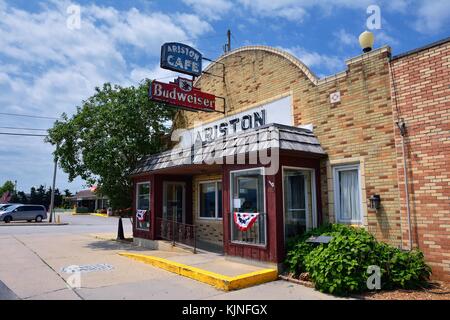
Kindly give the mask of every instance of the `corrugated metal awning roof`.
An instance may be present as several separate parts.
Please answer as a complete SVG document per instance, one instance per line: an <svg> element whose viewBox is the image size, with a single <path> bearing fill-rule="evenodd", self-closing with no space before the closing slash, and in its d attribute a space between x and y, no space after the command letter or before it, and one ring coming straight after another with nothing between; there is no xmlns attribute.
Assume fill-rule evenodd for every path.
<svg viewBox="0 0 450 320"><path fill-rule="evenodd" d="M319 141L312 132L306 129L278 124L269 124L254 129L223 137L210 142L197 143L186 149L173 149L158 154L145 157L140 160L136 168L131 174L134 175L172 167L194 164L211 164L221 158L225 164L224 157L236 155L242 155L258 151L272 149L286 150L302 152L313 154L317 156L325 156L326 154L320 145Z"/></svg>

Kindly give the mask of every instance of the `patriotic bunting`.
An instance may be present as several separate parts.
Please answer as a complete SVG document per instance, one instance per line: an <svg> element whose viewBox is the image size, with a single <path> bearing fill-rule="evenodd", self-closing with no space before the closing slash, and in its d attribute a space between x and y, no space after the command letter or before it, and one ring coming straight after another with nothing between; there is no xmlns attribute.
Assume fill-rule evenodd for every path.
<svg viewBox="0 0 450 320"><path fill-rule="evenodd" d="M138 221L144 221L145 219L145 215L147 211L148 210L139 210L138 208L136 215Z"/></svg>
<svg viewBox="0 0 450 320"><path fill-rule="evenodd" d="M254 213L238 212L234 212L234 221L238 227L240 231L246 231L251 228L256 221L259 215L259 213Z"/></svg>

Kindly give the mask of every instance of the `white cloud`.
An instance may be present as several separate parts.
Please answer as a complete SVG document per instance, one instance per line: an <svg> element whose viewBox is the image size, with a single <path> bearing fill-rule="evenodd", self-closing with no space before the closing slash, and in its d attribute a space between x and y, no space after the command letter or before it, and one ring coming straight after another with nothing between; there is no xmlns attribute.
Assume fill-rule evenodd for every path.
<svg viewBox="0 0 450 320"><path fill-rule="evenodd" d="M374 36L375 38L375 47L379 47L381 46L388 45L390 46L399 44L399 41L394 38L383 31L378 31L380 32L375 32Z"/></svg>
<svg viewBox="0 0 450 320"><path fill-rule="evenodd" d="M239 3L256 15L264 17L269 17L284 18L289 21L300 23L304 21L306 17L308 17L313 10L320 10L320 13L327 15L333 14L336 9L341 8L361 10L361 14L364 15L367 7L372 4L377 3L384 8L393 11L405 10L408 0L384 0L386 1L362 0L357 1L353 0L323 0L319 1L315 0L238 0Z"/></svg>
<svg viewBox="0 0 450 320"><path fill-rule="evenodd" d="M213 31L213 29L209 23L200 19L198 16L192 14L178 13L175 16L176 20L181 24L183 28L189 32L189 36L192 37L197 37L197 36L208 32Z"/></svg>
<svg viewBox="0 0 450 320"><path fill-rule="evenodd" d="M233 4L231 1L225 0L182 0L186 5L191 6L196 13L204 17L209 20L219 20L232 8Z"/></svg>
<svg viewBox="0 0 450 320"><path fill-rule="evenodd" d="M212 30L211 26L205 21L192 14L179 14L170 15L153 11L149 13L141 12L134 8L122 11L114 8L92 5L81 8L81 29L70 30L66 25L68 1L51 1L32 12L18 9L0 0L0 103L3 112L9 112L56 117L63 112L70 114L75 111L75 107L94 92L94 88L108 82L123 85L135 84L144 78L156 78L174 74L155 65L150 69L140 64L150 61L153 65L160 53L160 47L163 42L180 40L201 35ZM0 154L9 154L7 159L1 158L0 162L9 165L0 167L0 178L18 180L19 186L27 189L32 185L50 182L53 163L51 153L53 147L42 142L41 138L2 136L0 143ZM40 119L0 117L0 125L7 126L45 128L51 127L53 121ZM58 172L61 189L67 187L67 175ZM83 182L79 181L71 188L79 188ZM133 56L143 56L149 58L144 60Z"/></svg>
<svg viewBox="0 0 450 320"><path fill-rule="evenodd" d="M440 31L444 27L448 27L450 23L450 0L432 0L434 1L423 0L417 11L417 19L415 23L415 29L420 32L425 34L436 33Z"/></svg>
<svg viewBox="0 0 450 320"><path fill-rule="evenodd" d="M180 75L179 73L165 69L160 68L159 64L155 64L152 69L143 67L136 66L131 70L130 77L135 84L147 78L154 80L159 80L163 82L166 82L175 78ZM186 77L186 75L183 76Z"/></svg>
<svg viewBox="0 0 450 320"><path fill-rule="evenodd" d="M348 32L344 29L340 29L339 31L333 33L334 36L336 37L338 44L342 45L353 46L357 45L358 44L358 40L356 36L357 35L352 34Z"/></svg>
<svg viewBox="0 0 450 320"><path fill-rule="evenodd" d="M238 0L246 9L250 10L253 14L264 17L273 17L284 18L290 21L302 22L304 19L307 13L305 9L305 1L285 0L278 1L268 0Z"/></svg>
<svg viewBox="0 0 450 320"><path fill-rule="evenodd" d="M286 51L297 57L297 58L312 70L318 69L323 70L327 70L331 74L344 70L345 66L343 59L337 57L318 53L319 52L309 51L299 46L296 46L288 48L279 48Z"/></svg>

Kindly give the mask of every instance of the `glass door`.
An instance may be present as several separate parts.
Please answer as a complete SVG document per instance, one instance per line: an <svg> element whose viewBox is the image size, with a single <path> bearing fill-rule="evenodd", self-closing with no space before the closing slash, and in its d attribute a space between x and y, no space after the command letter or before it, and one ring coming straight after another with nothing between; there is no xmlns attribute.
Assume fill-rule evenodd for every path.
<svg viewBox="0 0 450 320"><path fill-rule="evenodd" d="M185 223L185 183L181 182L164 182L163 191L163 218L167 220L172 220L175 218L177 222L181 223Z"/></svg>
<svg viewBox="0 0 450 320"><path fill-rule="evenodd" d="M303 233L307 230L311 228L312 214L312 173L310 170L292 169L283 169L284 179L284 223L285 241Z"/></svg>

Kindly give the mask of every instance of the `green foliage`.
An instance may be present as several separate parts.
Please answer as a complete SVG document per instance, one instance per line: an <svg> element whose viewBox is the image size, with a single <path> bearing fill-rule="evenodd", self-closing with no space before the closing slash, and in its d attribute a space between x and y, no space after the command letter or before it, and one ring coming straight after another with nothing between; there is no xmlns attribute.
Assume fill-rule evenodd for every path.
<svg viewBox="0 0 450 320"><path fill-rule="evenodd" d="M297 276L301 273L306 271L304 263L306 256L315 248L311 245L303 241L300 241L292 247L287 253L285 263L287 265L288 271L292 273Z"/></svg>
<svg viewBox="0 0 450 320"><path fill-rule="evenodd" d="M74 212L79 213L88 213L89 211L90 210L86 207L76 207L76 211Z"/></svg>
<svg viewBox="0 0 450 320"><path fill-rule="evenodd" d="M383 243L378 243L377 249L376 249L382 271L382 282L383 288L390 289L399 287L401 288L416 289L428 286L427 282L431 273L431 269L424 261L424 257L422 252L418 250L409 251L403 251Z"/></svg>
<svg viewBox="0 0 450 320"><path fill-rule="evenodd" d="M303 262L306 256L314 249L313 245L306 243L305 241L312 236L318 236L322 234L326 234L332 230L332 224L327 224L308 231L296 237L289 240L286 245L287 251L286 261L285 262L287 266L289 271L295 275L299 275L301 273L306 271L305 267Z"/></svg>
<svg viewBox="0 0 450 320"><path fill-rule="evenodd" d="M366 282L370 274L367 273L367 268L372 265L379 266L381 273L381 284L383 289L389 289L400 288L411 289L425 286L430 275L430 268L425 264L423 254L419 251L405 252L384 243L377 242L373 235L363 229L338 224L324 227L322 234L332 236L330 243L313 247L305 242L306 236L291 248L287 255L286 263L290 271L296 273L307 271L318 290L339 295L343 295L368 290ZM319 231L312 231L316 235L320 234Z"/></svg>
<svg viewBox="0 0 450 320"><path fill-rule="evenodd" d="M56 121L53 128L49 130L48 142L58 146L54 154L58 158L61 167L68 175L71 182L78 176L92 185L98 185L101 192L109 197L112 206L116 209L125 208L131 204L131 182L128 176L142 156L159 152L163 147L162 137L168 133L166 122L172 118L174 113L172 109L153 103L148 99L148 91L149 81L136 87L127 87L113 86L107 82L102 89L96 87L96 93L77 108L77 112L70 118L63 114L64 121Z"/></svg>
<svg viewBox="0 0 450 320"><path fill-rule="evenodd" d="M329 244L322 244L312 251L305 259L304 263L317 289L321 291L342 295L352 292L362 291L366 286L366 281L368 276L366 272L368 266L372 265L376 265L376 241L373 236L364 230L351 227L344 227L336 225L330 233L333 237Z"/></svg>
<svg viewBox="0 0 450 320"><path fill-rule="evenodd" d="M0 197L3 193L2 190L11 192L12 196L9 202L12 203L31 204L44 205L47 209L50 206L52 189L50 187L46 189L42 184L38 188L32 187L30 190L30 195L28 196L24 191L20 191L14 190L15 187L13 181L7 181L0 189ZM55 203L55 207L62 205L63 198L58 188L56 188L54 198Z"/></svg>
<svg viewBox="0 0 450 320"><path fill-rule="evenodd" d="M6 192L10 192L11 194L13 193L15 189L15 185L13 181L7 180L0 188L0 197Z"/></svg>

